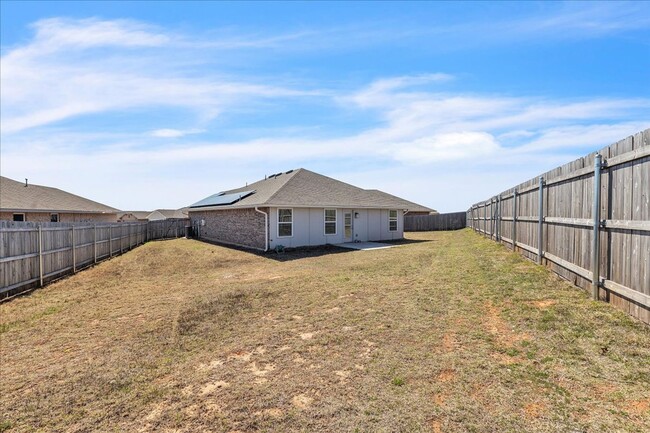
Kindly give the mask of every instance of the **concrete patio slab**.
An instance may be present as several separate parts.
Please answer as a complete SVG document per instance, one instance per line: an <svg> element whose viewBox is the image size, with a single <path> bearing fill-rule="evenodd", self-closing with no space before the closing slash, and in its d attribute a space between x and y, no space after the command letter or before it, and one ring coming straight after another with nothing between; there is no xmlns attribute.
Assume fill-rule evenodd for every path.
<svg viewBox="0 0 650 433"><path fill-rule="evenodd" d="M365 251L366 250L384 249L389 248L395 247L398 245L394 245L376 242L347 242L349 243L336 244L336 246L346 248Z"/></svg>

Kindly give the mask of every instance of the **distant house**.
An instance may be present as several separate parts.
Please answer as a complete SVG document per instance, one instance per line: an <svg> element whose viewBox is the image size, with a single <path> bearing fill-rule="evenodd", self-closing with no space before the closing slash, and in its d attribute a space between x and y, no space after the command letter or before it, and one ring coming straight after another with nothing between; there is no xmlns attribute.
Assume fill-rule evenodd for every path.
<svg viewBox="0 0 650 433"><path fill-rule="evenodd" d="M152 213L149 211L126 211L118 213L118 222L144 222L148 221L148 216Z"/></svg>
<svg viewBox="0 0 650 433"><path fill-rule="evenodd" d="M190 206L189 211L190 218L199 228L200 237L208 240L264 250L279 246L294 247L330 244L358 241L383 241L403 238L403 217L406 212L432 212L429 208L377 190L367 190L303 169L298 169L272 175L265 179L240 188L214 194Z"/></svg>
<svg viewBox="0 0 650 433"><path fill-rule="evenodd" d="M171 219L183 219L188 218L187 207L182 209L159 209L152 211L147 217L148 220L153 221Z"/></svg>
<svg viewBox="0 0 650 433"><path fill-rule="evenodd" d="M5 177L0 177L0 220L48 222L116 222L119 210L56 188L19 182Z"/></svg>

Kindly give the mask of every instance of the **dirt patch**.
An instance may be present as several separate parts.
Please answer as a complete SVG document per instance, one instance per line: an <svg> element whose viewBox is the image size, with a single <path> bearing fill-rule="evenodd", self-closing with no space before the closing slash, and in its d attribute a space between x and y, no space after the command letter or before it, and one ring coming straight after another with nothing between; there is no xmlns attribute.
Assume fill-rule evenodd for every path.
<svg viewBox="0 0 650 433"><path fill-rule="evenodd" d="M537 308L541 309L545 309L556 304L558 302L555 300L547 299L549 300L545 300L533 301L528 304L531 305Z"/></svg>
<svg viewBox="0 0 650 433"><path fill-rule="evenodd" d="M315 332L305 332L307 333L302 333L300 334L300 338L303 340L308 340L312 339L315 334Z"/></svg>
<svg viewBox="0 0 650 433"><path fill-rule="evenodd" d="M525 335L519 335L515 333L501 317L501 310L491 302L484 303L485 313L483 323L486 330L495 337L500 344L507 347L510 347L528 336Z"/></svg>
<svg viewBox="0 0 650 433"><path fill-rule="evenodd" d="M436 393L433 397L433 401L436 405L440 406L444 405L445 401L446 401L446 397L444 394L440 393Z"/></svg>
<svg viewBox="0 0 650 433"><path fill-rule="evenodd" d="M431 431L433 433L442 433L442 425L440 421L436 420L432 420L430 423Z"/></svg>
<svg viewBox="0 0 650 433"><path fill-rule="evenodd" d="M451 369L444 369L438 374L437 378L439 382L447 382L451 381L455 379L456 374L455 370Z"/></svg>
<svg viewBox="0 0 650 433"><path fill-rule="evenodd" d="M255 415L259 416L273 419L277 420L283 418L284 414L283 410L279 408L269 408L261 411L255 412Z"/></svg>
<svg viewBox="0 0 650 433"><path fill-rule="evenodd" d="M445 352L449 352L455 350L457 342L456 341L455 335L452 333L448 333L443 336L442 345L442 347Z"/></svg>
<svg viewBox="0 0 650 433"><path fill-rule="evenodd" d="M256 362L253 362L249 367L250 371L256 376L265 376L276 368L275 364L269 363L270 364L265 364L260 367L258 367Z"/></svg>
<svg viewBox="0 0 650 433"><path fill-rule="evenodd" d="M200 394L202 395L206 395L214 393L217 389L228 387L230 383L223 381L214 381L216 382L211 382L204 385L201 389Z"/></svg>
<svg viewBox="0 0 650 433"><path fill-rule="evenodd" d="M633 415L639 416L644 414L648 414L650 411L650 399L644 399L640 400L635 400L628 402L625 406L625 411Z"/></svg>
<svg viewBox="0 0 650 433"><path fill-rule="evenodd" d="M532 419L540 418L543 415L547 408L546 404L537 402L538 403L530 403L524 406L524 413L527 418Z"/></svg>
<svg viewBox="0 0 650 433"><path fill-rule="evenodd" d="M313 402L313 398L310 397L304 394L299 394L301 395L297 395L292 398L292 404L296 407L300 409L305 409L311 406Z"/></svg>

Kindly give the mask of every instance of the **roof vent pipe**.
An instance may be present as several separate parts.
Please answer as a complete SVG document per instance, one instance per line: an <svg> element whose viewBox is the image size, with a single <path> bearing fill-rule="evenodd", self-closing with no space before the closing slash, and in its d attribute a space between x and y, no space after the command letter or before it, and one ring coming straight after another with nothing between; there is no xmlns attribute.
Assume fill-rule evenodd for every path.
<svg viewBox="0 0 650 433"><path fill-rule="evenodd" d="M28 180L29 179L25 178L25 185L23 186L28 187Z"/></svg>

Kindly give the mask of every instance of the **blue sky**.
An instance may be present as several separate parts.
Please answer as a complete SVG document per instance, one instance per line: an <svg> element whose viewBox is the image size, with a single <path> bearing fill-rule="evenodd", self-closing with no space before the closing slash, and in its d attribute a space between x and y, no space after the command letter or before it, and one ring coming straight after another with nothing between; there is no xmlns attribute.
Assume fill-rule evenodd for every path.
<svg viewBox="0 0 650 433"><path fill-rule="evenodd" d="M511 3L385 3L31 2L2 1L1 6L1 175L64 189L119 208L132 210L181 207L213 193L250 183L272 173L303 167L367 188L378 188L443 211L465 210L470 204L650 126L650 2Z"/></svg>

